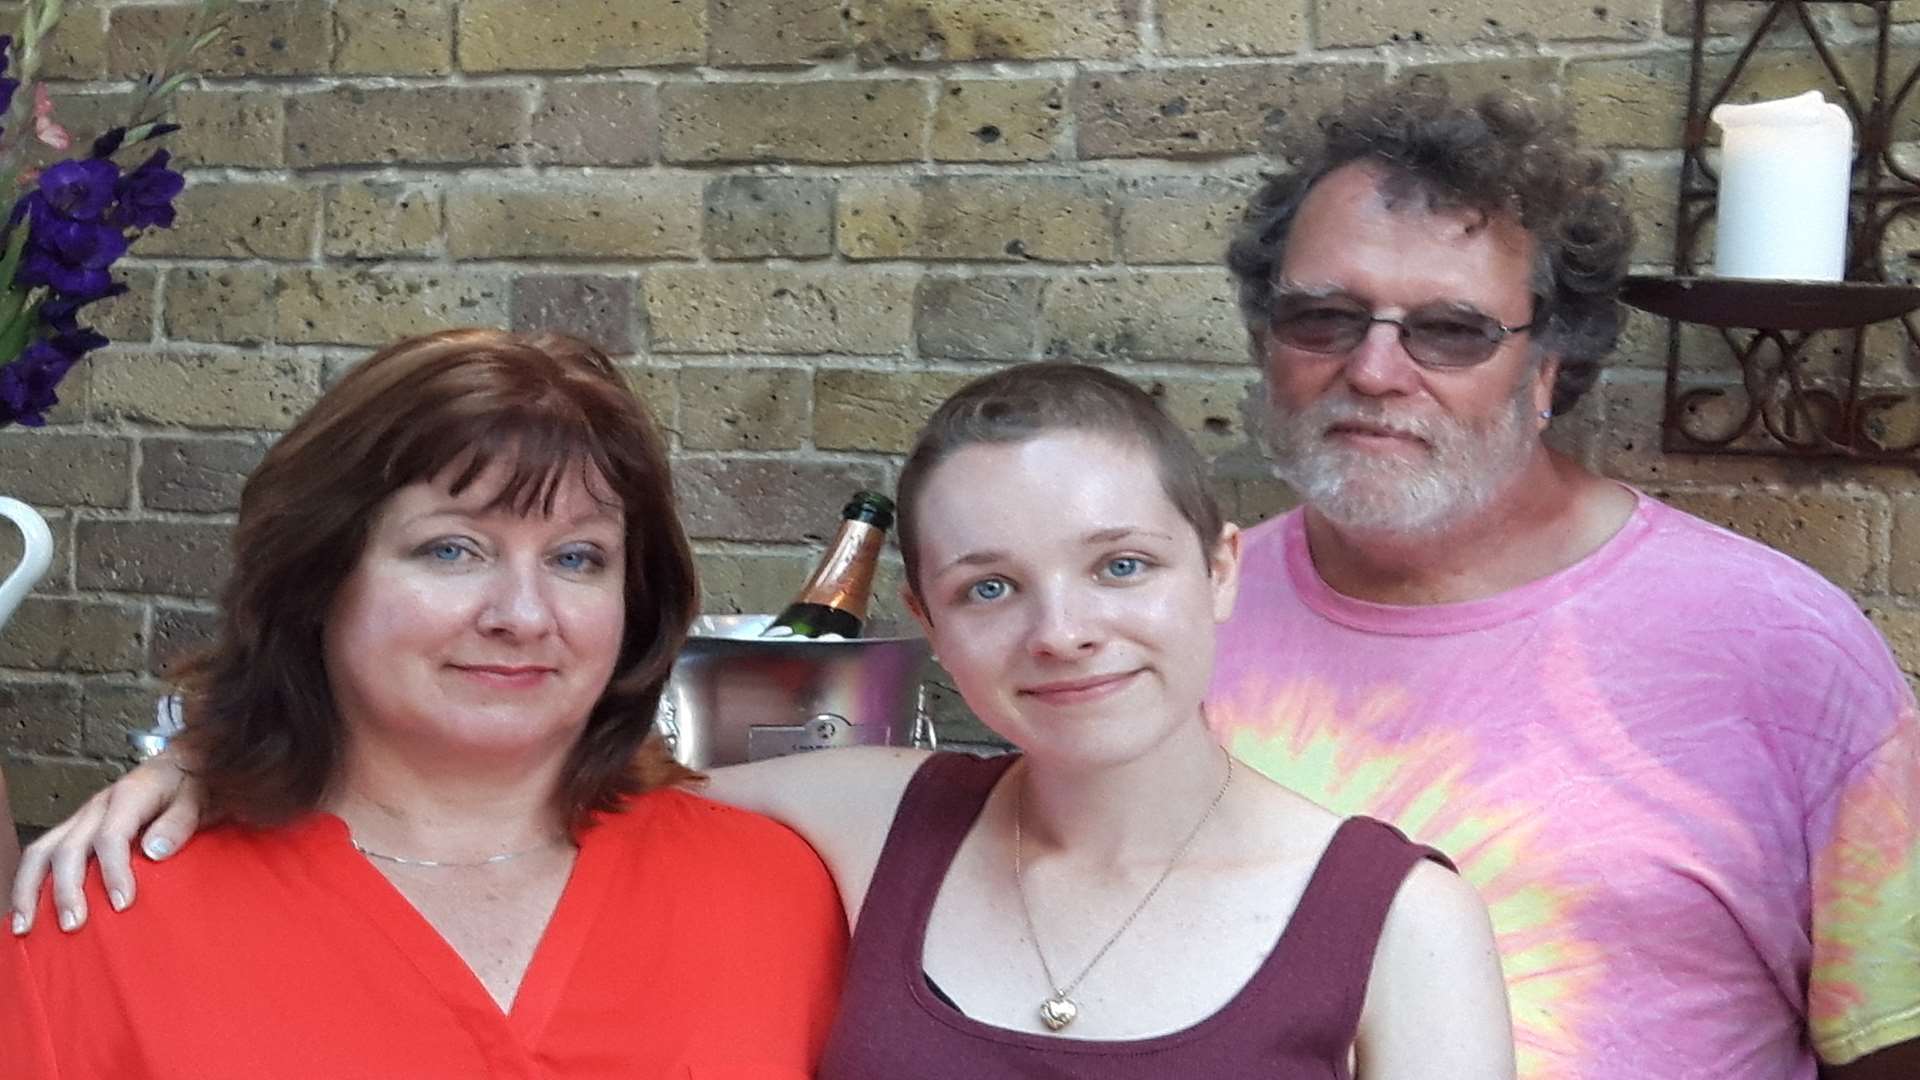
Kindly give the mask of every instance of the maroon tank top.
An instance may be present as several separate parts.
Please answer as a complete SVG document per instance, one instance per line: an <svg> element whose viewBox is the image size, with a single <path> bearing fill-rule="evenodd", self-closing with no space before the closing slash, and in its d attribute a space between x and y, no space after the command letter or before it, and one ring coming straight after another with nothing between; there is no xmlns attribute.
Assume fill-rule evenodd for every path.
<svg viewBox="0 0 1920 1080"><path fill-rule="evenodd" d="M919 768L901 799L855 929L840 1009L818 1072L818 1080L996 1080L1002 1078L1133 1080L1258 1076L1275 1080L1344 1080L1377 942L1389 905L1410 869L1424 857L1452 866L1434 849L1413 844L1391 826L1364 816L1342 822L1269 956L1237 995L1216 1013L1180 1031L1147 1039L1109 1041L1054 1037L999 1028L972 1019L938 998L922 972L923 943L932 908L950 864L996 783L1016 757L984 759L940 752Z"/></svg>

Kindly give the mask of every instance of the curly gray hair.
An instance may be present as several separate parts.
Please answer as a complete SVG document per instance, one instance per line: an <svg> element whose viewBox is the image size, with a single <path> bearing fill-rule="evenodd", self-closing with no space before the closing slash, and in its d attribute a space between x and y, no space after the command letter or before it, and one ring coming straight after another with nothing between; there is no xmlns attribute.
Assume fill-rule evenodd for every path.
<svg viewBox="0 0 1920 1080"><path fill-rule="evenodd" d="M1422 78L1347 104L1320 118L1321 138L1294 168L1271 176L1253 197L1227 253L1227 266L1237 279L1241 312L1257 344L1264 340L1274 281L1295 215L1312 185L1338 167L1366 161L1385 168L1389 197L1420 197L1429 208L1514 216L1535 240L1536 254L1531 286L1536 302L1537 345L1561 360L1551 406L1556 414L1572 406L1596 379L1603 359L1616 343L1623 313L1616 297L1630 258L1634 234L1623 196L1603 156L1580 149L1571 123L1561 111L1543 109L1515 93L1496 90L1468 106L1454 101L1440 79Z"/></svg>

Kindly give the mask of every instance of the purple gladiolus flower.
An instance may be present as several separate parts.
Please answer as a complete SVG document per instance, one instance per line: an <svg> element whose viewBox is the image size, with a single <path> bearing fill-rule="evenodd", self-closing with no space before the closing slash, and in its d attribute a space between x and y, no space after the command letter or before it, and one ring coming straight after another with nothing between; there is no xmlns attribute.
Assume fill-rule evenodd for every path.
<svg viewBox="0 0 1920 1080"><path fill-rule="evenodd" d="M129 240L117 227L95 223L63 219L55 214L35 212L32 217L29 242L15 276L16 283L27 285L48 285L58 293L88 299L96 299L107 294L114 286L107 269L126 252Z"/></svg>
<svg viewBox="0 0 1920 1080"><path fill-rule="evenodd" d="M129 292L129 286L123 282L114 282L105 293L99 296L79 296L59 294L48 297L36 311L41 324L58 334L71 334L79 332L77 317L79 309L87 304Z"/></svg>
<svg viewBox="0 0 1920 1080"><path fill-rule="evenodd" d="M126 228L171 227L175 219L175 210L172 203L184 188L185 180L181 174L166 167L171 157L166 150L158 150L145 161L118 181L116 191L119 203L113 216L117 224Z"/></svg>
<svg viewBox="0 0 1920 1080"><path fill-rule="evenodd" d="M85 222L96 221L114 204L117 184L120 179L118 166L110 160L88 158L62 161L48 168L40 177L39 188L47 206L62 216Z"/></svg>
<svg viewBox="0 0 1920 1080"><path fill-rule="evenodd" d="M84 357L87 353L105 346L111 342L106 336L91 328L77 327L74 331L57 334L46 342L69 360L76 361Z"/></svg>
<svg viewBox="0 0 1920 1080"><path fill-rule="evenodd" d="M32 342L15 361L0 368L0 404L17 422L30 427L44 426L44 412L59 402L54 390L76 360L47 342Z"/></svg>

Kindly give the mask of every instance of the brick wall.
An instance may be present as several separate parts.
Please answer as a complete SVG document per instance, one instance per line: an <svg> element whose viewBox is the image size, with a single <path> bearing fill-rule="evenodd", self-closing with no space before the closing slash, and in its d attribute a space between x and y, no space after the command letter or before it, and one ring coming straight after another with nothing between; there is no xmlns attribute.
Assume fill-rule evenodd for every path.
<svg viewBox="0 0 1920 1080"><path fill-rule="evenodd" d="M852 487L889 485L901 450L930 405L967 377L1008 361L1060 355L1109 363L1155 388L1213 459L1228 512L1249 523L1289 502L1263 471L1245 423L1253 373L1218 254L1263 153L1285 152L1320 107L1388 77L1431 69L1468 88L1508 83L1573 101L1590 133L1617 150L1639 203L1647 266L1669 257L1688 9L1677 0L1047 0L276 0L239 6L234 35L181 97L177 150L192 177L177 230L147 238L102 326L118 343L71 380L54 426L0 433L0 489L45 508L60 546L54 573L0 639L0 747L22 820L43 823L118 767L127 727L145 725L166 656L205 635L238 485L265 445L370 345L449 324L560 325L630 357L634 380L673 430L685 505L715 609L766 610L787 598ZM1617 364L1558 436L1601 467L1801 557L1860 598L1908 659L1920 666L1920 497L1907 470L1663 456L1656 447L1664 325L1637 318ZM99 127L184 5L76 2L53 50L71 127ZM1811 51L1787 47L1767 60L1761 91L1812 86ZM950 736L979 736L947 694L938 695ZM1913 360L1899 341L1875 359L1910 380Z"/></svg>

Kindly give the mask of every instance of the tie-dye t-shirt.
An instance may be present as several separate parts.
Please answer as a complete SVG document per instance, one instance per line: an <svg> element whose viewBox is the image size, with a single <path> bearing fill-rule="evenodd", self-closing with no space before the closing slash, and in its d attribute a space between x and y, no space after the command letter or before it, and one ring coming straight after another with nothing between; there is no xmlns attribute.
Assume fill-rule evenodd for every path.
<svg viewBox="0 0 1920 1080"><path fill-rule="evenodd" d="M1845 594L1789 558L1643 497L1629 523L1597 552L1565 571L1483 601L1418 607L1376 605L1336 594L1314 571L1299 511L1247 532L1239 604L1223 634L1209 707L1210 720L1241 759L1334 811L1379 816L1454 857L1490 907L1509 983L1523 1078L1715 1078L1814 1080L1817 1058L1836 1064L1920 1035L1920 735L1912 697L1885 645Z"/></svg>

